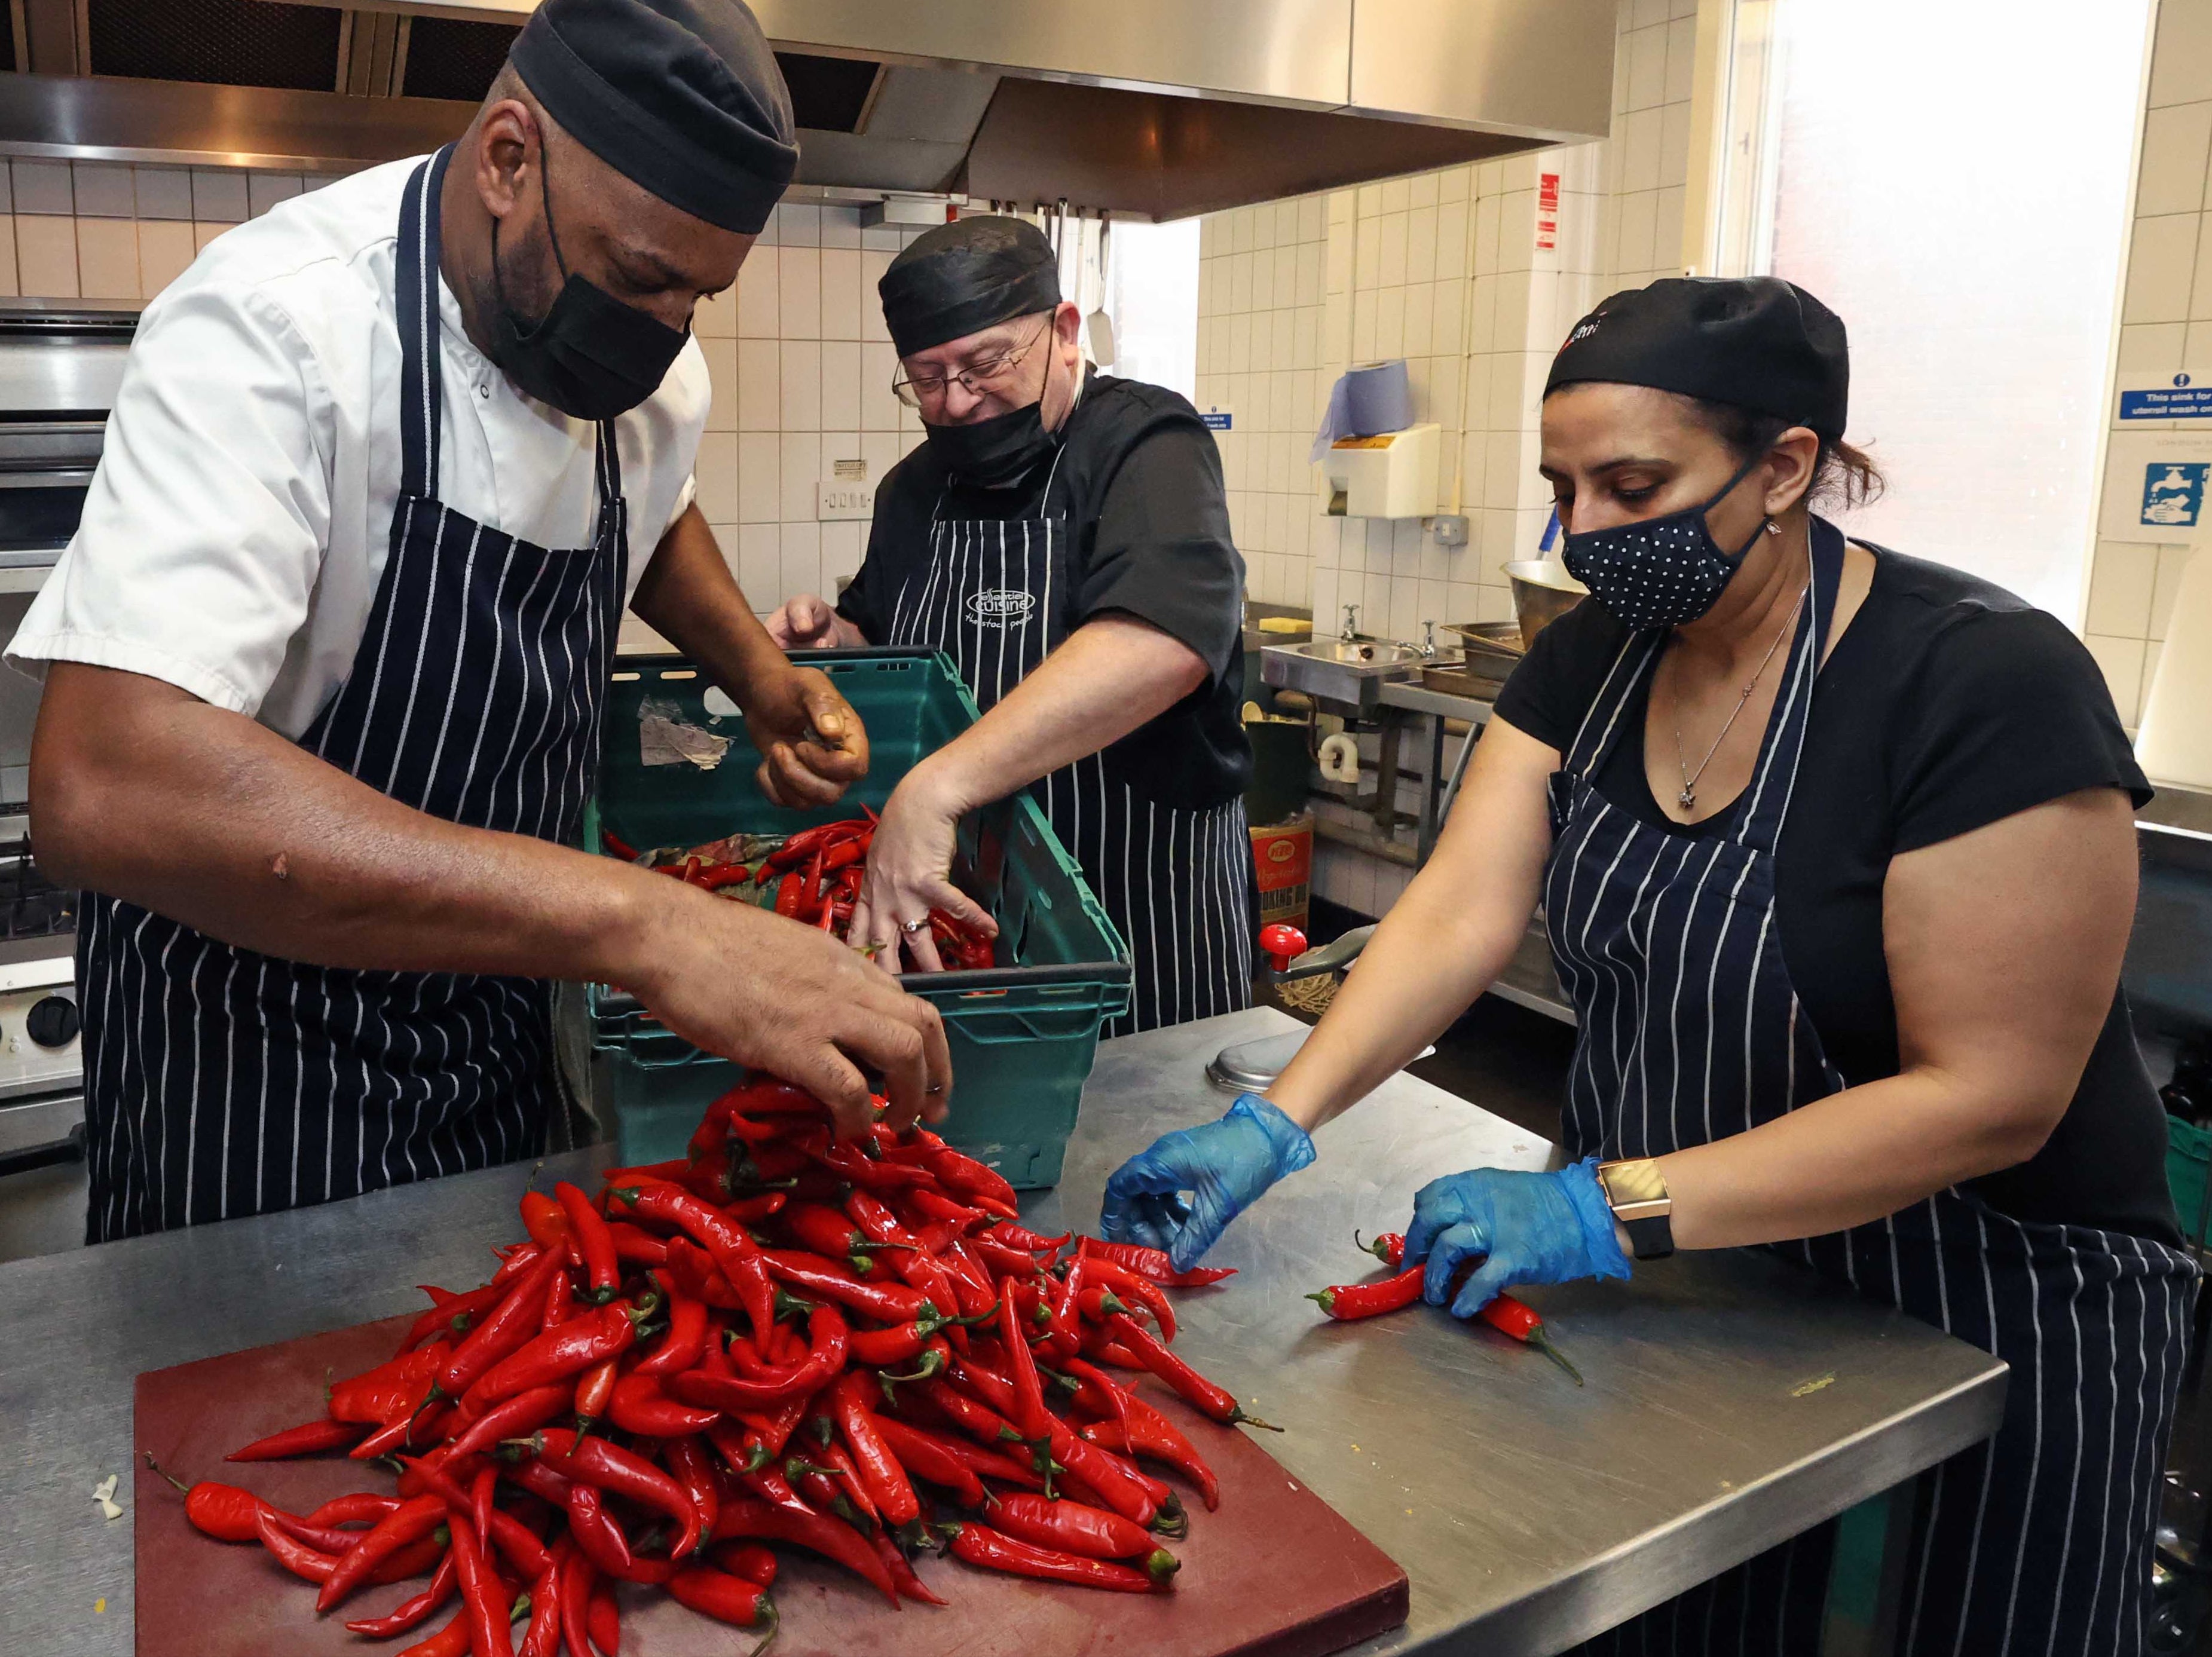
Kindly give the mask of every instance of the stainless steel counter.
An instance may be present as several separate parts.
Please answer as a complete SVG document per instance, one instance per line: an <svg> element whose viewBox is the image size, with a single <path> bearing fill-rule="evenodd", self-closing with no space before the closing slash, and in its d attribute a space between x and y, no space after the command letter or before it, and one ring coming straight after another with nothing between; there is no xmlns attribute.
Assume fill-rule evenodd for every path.
<svg viewBox="0 0 2212 1657"><path fill-rule="evenodd" d="M1530 1292L1589 1381L1578 1390L1539 1355L1425 1310L1366 1326L1329 1325L1301 1295L1362 1274L1351 1231L1402 1227L1413 1191L1431 1176L1478 1163L1540 1168L1551 1152L1545 1143L1431 1086L1401 1075L1318 1138L1322 1156L1232 1228L1213 1258L1243 1272L1222 1288L1184 1296L1182 1350L1287 1432L1267 1448L1404 1565L1413 1581L1412 1621L1367 1651L1553 1653L1920 1470L1993 1431L2005 1384L2001 1363L1905 1317L1856 1302L1764 1256L1685 1258L1640 1271L1634 1283ZM9 1648L56 1657L127 1653L131 1641L131 1517L103 1523L90 1490L109 1472L129 1477L131 1379L138 1371L416 1308L415 1282L475 1283L488 1272L488 1244L517 1235L514 1205L528 1172L520 1165L297 1211L0 1266L0 1411L10 1451L0 1462L0 1620ZM1163 1129L1211 1118L1227 1103L1202 1081L1202 1062L1224 1043L1289 1027L1281 1014L1259 1010L1103 1046L1060 1188L1024 1205L1036 1221L1091 1224L1109 1169ZM550 1166L586 1168L604 1153L580 1153Z"/></svg>

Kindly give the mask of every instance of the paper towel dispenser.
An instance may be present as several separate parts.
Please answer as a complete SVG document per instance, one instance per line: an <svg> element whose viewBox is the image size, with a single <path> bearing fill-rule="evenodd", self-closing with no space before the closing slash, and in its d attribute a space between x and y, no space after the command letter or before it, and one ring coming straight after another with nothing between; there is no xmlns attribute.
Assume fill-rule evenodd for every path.
<svg viewBox="0 0 2212 1657"><path fill-rule="evenodd" d="M1333 516L1414 518L1433 516L1437 511L1440 430L1436 422L1419 422L1400 430L1366 436L1338 438L1316 463L1325 513Z"/></svg>

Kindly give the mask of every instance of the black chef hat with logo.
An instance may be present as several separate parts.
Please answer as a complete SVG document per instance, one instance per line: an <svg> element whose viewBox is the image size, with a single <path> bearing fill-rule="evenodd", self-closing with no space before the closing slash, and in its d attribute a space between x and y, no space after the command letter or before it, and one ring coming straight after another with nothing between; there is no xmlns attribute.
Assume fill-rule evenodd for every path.
<svg viewBox="0 0 2212 1657"><path fill-rule="evenodd" d="M758 234L794 173L798 157L788 90L757 21L742 0L545 0L520 33L509 52L511 64L553 119L609 165L665 202L718 227L747 234Z"/></svg>
<svg viewBox="0 0 2212 1657"><path fill-rule="evenodd" d="M1849 362L1845 329L1840 319L1806 290L1778 277L1668 278L1612 295L1576 325L1553 360L1545 394L1571 383L1600 381L1650 386L1791 421L1832 441L1843 437L1848 405Z"/></svg>
<svg viewBox="0 0 2212 1657"><path fill-rule="evenodd" d="M978 215L930 229L896 256L878 283L885 319L896 354L902 358L1018 317L1052 309L1060 301L1057 257L1042 231L1025 219L1003 215Z"/></svg>

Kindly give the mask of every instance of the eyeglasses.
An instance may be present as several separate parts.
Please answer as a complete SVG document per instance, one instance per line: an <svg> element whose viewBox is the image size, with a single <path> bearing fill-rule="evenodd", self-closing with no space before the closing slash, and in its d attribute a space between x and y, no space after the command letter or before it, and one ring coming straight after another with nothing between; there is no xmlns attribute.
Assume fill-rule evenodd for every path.
<svg viewBox="0 0 2212 1657"><path fill-rule="evenodd" d="M902 373L895 377L891 388L896 397L907 407L918 409L942 399L948 384L957 380L971 396L979 396L1004 385L1027 355L1034 349L1051 327L1052 319L1048 315L1030 340L1019 347L982 362L975 364L950 375L908 376Z"/></svg>

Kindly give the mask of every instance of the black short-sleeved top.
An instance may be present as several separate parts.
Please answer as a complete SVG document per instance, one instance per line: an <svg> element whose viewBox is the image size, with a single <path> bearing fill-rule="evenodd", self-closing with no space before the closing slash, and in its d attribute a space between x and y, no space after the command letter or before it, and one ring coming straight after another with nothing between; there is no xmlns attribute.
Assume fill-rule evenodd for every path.
<svg viewBox="0 0 2212 1657"><path fill-rule="evenodd" d="M1898 1025L1883 950L1882 889L1890 859L2084 788L2118 787L2141 804L2151 797L2095 662L2063 623L2002 589L1960 572L1878 549L1871 592L1819 674L1793 800L1778 848L1778 923L1791 980L1832 1061L1854 1086L1899 1072ZM2179 1227L2164 1175L2165 1114L2136 1047L2124 994L2117 992L2072 1102L2045 1145L2027 1162L1972 1183L1997 1211L2026 1221L2083 1224L2178 1245ZM1547 628L1498 695L1498 715L1565 754L1628 633L1600 604L1586 603ZM1672 822L1653 798L1644 770L1649 676L1624 713L1620 734L1591 783L1610 803L1669 833L1705 837L1729 831L1741 802L1692 826Z"/></svg>
<svg viewBox="0 0 2212 1657"><path fill-rule="evenodd" d="M950 474L926 441L893 467L878 486L866 555L837 607L872 642L887 640L902 590L919 592L927 573L933 519L994 520L1065 515L1072 532L1073 580L1060 623L1066 632L1102 615L1123 614L1146 622L1188 646L1206 665L1209 678L1182 701L1105 750L1109 768L1140 795L1194 810L1220 804L1241 793L1250 779L1251 751L1241 724L1243 563L1231 538L1222 468L1214 439L1187 399L1167 389L1091 371L1063 428L1056 470L1049 455L1011 487L980 488Z"/></svg>

